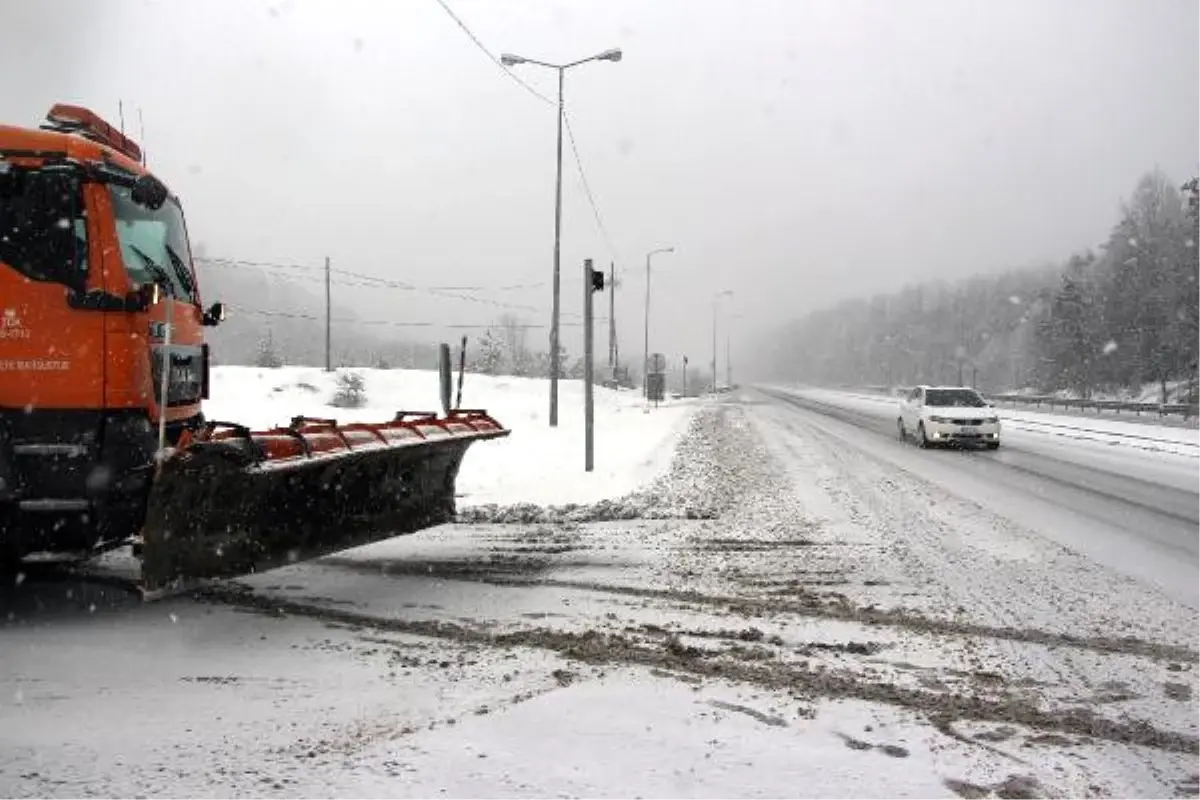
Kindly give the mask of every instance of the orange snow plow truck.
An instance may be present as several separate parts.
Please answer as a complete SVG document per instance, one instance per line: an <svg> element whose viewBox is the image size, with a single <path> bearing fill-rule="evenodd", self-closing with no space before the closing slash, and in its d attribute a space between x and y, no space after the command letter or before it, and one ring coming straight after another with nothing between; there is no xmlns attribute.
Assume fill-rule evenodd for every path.
<svg viewBox="0 0 1200 800"><path fill-rule="evenodd" d="M455 481L465 450L474 442L509 433L483 411L403 412L378 424L339 424L334 420L300 417L272 430L252 431L238 424L206 420L201 407L209 392L209 350L202 333L225 318L220 302L204 309L180 201L145 166L139 146L87 109L55 104L40 129L0 126L0 564L12 568L31 554L48 552L85 559L106 549L131 544L141 560L141 585L149 592L271 568L452 520L455 512Z"/></svg>

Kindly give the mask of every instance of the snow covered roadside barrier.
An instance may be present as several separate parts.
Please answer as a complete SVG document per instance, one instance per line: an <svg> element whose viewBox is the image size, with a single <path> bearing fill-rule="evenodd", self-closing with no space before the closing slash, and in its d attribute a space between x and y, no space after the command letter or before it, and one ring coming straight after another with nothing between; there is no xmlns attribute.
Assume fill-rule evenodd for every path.
<svg viewBox="0 0 1200 800"><path fill-rule="evenodd" d="M667 473L676 447L700 403L693 401L669 401L648 412L639 393L595 388L596 445L595 472L584 473L583 386L580 381L560 381L559 427L548 427L548 383L539 379L469 374L464 379L463 408L484 408L512 432L509 437L472 448L465 458L457 481L459 509L470 515L472 506L514 510L507 513L521 516L520 509L604 504L629 496ZM258 429L283 424L295 415L324 416L347 422L388 420L398 410L439 411L437 372L416 370L342 369L331 374L312 367L271 368L224 366L212 370L213 388L205 409L208 419L239 422ZM364 382L362 405L354 408L334 407L333 400L338 391L338 375L358 373Z"/></svg>

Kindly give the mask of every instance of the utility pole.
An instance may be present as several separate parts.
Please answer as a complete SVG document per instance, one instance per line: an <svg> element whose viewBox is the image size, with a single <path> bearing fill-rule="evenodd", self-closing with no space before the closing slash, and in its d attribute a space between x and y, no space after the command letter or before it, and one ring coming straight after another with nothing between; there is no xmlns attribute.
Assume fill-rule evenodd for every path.
<svg viewBox="0 0 1200 800"><path fill-rule="evenodd" d="M682 359L683 363L683 384L682 386L684 399L688 397L688 359L685 354Z"/></svg>
<svg viewBox="0 0 1200 800"><path fill-rule="evenodd" d="M594 406L593 383L593 293L604 289L604 272L593 270L593 259L585 259L584 264L584 383L585 419L585 472L592 472L594 468Z"/></svg>
<svg viewBox="0 0 1200 800"><path fill-rule="evenodd" d="M330 259L327 255L325 259L325 372L332 372L331 353L331 268Z"/></svg>
<svg viewBox="0 0 1200 800"><path fill-rule="evenodd" d="M617 348L615 322L615 290L616 286L615 273L615 262L610 262L609 283L609 293L610 297L609 308L609 366L611 379L615 382L617 365Z"/></svg>

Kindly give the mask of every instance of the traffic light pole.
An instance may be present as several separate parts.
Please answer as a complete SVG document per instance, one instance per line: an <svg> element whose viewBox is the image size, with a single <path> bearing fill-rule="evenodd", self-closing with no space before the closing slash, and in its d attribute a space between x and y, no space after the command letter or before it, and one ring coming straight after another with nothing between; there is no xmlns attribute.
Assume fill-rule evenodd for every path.
<svg viewBox="0 0 1200 800"><path fill-rule="evenodd" d="M584 309L583 313L584 335L584 378L585 426L585 472L594 471L594 404L593 379L593 293L604 289L604 274L593 270L593 259L585 259L584 264Z"/></svg>

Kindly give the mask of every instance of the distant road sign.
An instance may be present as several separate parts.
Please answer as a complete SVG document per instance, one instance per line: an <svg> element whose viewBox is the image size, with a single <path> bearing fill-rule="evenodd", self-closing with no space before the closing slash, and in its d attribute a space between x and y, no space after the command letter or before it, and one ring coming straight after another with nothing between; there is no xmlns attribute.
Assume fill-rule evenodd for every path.
<svg viewBox="0 0 1200 800"><path fill-rule="evenodd" d="M665 399L665 374L661 372L652 372L647 377L647 391L648 399L656 403L661 402Z"/></svg>
<svg viewBox="0 0 1200 800"><path fill-rule="evenodd" d="M660 353L653 353L650 355L649 366L649 372L658 372L658 373L666 371L666 359L664 354Z"/></svg>

